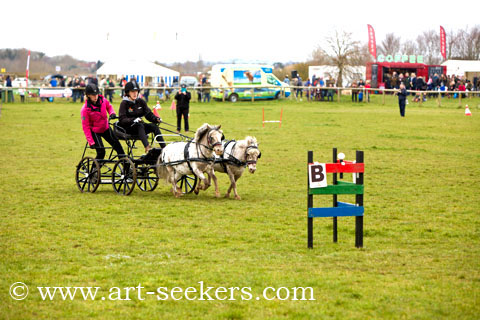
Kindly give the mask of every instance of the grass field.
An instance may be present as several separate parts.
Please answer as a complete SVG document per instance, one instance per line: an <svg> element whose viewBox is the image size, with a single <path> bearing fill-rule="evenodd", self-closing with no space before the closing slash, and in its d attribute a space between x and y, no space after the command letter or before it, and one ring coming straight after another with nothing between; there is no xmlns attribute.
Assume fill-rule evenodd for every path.
<svg viewBox="0 0 480 320"><path fill-rule="evenodd" d="M57 101L53 103L3 104L0 122L0 319L62 319L69 318L138 319L142 318L161 319L291 319L478 319L480 312L480 119L479 98L468 101L474 116L466 117L457 100L444 100L440 109L434 101L427 101L422 107L409 103L406 118L400 118L395 98L389 96L384 106L380 97L373 97L370 104L352 104L346 97L341 103L283 101L191 104L192 129L204 123L221 124L227 139L239 139L252 134L259 140L262 153L255 175L245 172L238 184L242 201L214 197L213 189L175 199L165 183L149 194L136 189L129 197L118 196L109 185L101 185L95 194L81 194L75 185L74 173L85 143L79 116L80 104ZM339 243L332 243L331 218L315 218L314 223L314 249L307 249L306 151L313 150L316 161L330 162L333 146L353 160L356 149L365 151L365 236L363 249L354 248L354 217L339 218ZM104 300L110 287L135 287L141 284L145 291L155 291L157 287L199 287L200 280L210 287L250 287L253 298L219 301L158 300L152 295L140 300L134 291L130 300L114 301ZM81 297L63 302L58 295L53 301L43 301L36 287L81 286L101 287L95 301L84 301ZM266 287L313 287L315 301L257 299ZM29 286L29 296L19 302L10 297L9 287L18 280ZM277 119L283 106L284 111L282 128L273 123L262 128L261 119L263 107L269 120ZM315 196L315 206L331 206L331 196ZM174 115L164 103L163 120L174 124ZM219 177L221 192L225 194L228 178L223 174ZM342 196L340 200L353 201L353 196Z"/></svg>

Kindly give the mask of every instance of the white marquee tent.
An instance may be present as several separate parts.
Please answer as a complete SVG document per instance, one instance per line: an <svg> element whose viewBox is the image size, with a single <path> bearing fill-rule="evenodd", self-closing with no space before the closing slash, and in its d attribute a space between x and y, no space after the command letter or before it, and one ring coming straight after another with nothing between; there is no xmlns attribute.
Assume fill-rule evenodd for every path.
<svg viewBox="0 0 480 320"><path fill-rule="evenodd" d="M165 84L171 86L174 81L179 79L180 73L174 70L161 66L149 61L127 60L112 60L104 63L97 71L97 77L102 75L109 76L116 76L118 80L123 76L125 76L127 81L133 78L135 78L140 85L144 86L147 81L151 87L161 82L161 78L163 77Z"/></svg>
<svg viewBox="0 0 480 320"><path fill-rule="evenodd" d="M443 61L442 65L447 67L447 75L453 75L453 74L457 75L464 76L470 79L473 76L478 76L480 73L480 60L448 60L444 62Z"/></svg>

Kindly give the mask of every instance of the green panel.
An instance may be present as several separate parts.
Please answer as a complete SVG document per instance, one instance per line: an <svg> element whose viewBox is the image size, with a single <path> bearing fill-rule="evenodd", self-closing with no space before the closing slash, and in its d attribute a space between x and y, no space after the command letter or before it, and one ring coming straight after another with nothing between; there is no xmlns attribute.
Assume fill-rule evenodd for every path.
<svg viewBox="0 0 480 320"><path fill-rule="evenodd" d="M309 189L309 194L313 195L330 194L363 194L364 190L364 186L362 185L357 185L352 183L342 184L344 183L337 185L327 185L329 186L323 188L319 188Z"/></svg>
<svg viewBox="0 0 480 320"><path fill-rule="evenodd" d="M356 185L356 184L352 182L342 181L337 181L337 185Z"/></svg>

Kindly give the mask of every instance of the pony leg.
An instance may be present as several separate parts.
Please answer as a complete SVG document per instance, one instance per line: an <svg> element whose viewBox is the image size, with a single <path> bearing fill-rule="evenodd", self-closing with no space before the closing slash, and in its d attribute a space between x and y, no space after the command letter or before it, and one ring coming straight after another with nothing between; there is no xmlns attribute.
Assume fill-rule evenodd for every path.
<svg viewBox="0 0 480 320"><path fill-rule="evenodd" d="M225 196L227 198L231 197L230 196L230 193L233 188L236 188L236 183L234 174L231 171L229 167L228 165L226 172L229 177L230 181L231 182L227 192Z"/></svg>
<svg viewBox="0 0 480 320"><path fill-rule="evenodd" d="M212 167L208 173L209 178L208 181L210 185L210 178L212 178L214 183L215 189L215 195L218 199L220 197L220 193L219 191L217 178L216 176L213 168Z"/></svg>
<svg viewBox="0 0 480 320"><path fill-rule="evenodd" d="M194 189L195 194L199 194L199 190L205 190L205 188L202 184L202 181L205 185L207 184L207 180L205 176L202 171L197 168L199 167L192 168L194 173L200 180L200 181L197 186L195 190Z"/></svg>
<svg viewBox="0 0 480 320"><path fill-rule="evenodd" d="M181 196L182 192L177 190L176 181L176 174L175 170L171 167L167 166L167 174L168 180L172 185L172 191L174 196L177 197Z"/></svg>
<svg viewBox="0 0 480 320"><path fill-rule="evenodd" d="M207 190L211 185L212 174L210 173L214 170L211 168L207 168L206 173L205 171L206 176L206 180L205 181L203 190Z"/></svg>
<svg viewBox="0 0 480 320"><path fill-rule="evenodd" d="M241 197L238 195L237 190L237 183L236 183L240 177L242 175L235 175L234 180L235 182L233 186L233 189L236 201L237 200L241 200Z"/></svg>

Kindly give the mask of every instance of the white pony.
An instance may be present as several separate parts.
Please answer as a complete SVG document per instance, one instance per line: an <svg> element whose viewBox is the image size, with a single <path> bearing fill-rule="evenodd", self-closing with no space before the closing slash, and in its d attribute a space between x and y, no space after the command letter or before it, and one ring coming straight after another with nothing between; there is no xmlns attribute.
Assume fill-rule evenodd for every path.
<svg viewBox="0 0 480 320"><path fill-rule="evenodd" d="M223 153L222 157L218 157L213 168L207 172L209 176L209 185L211 177L214 181L216 197L221 196L218 189L217 178L215 175L215 171L226 173L229 177L231 182L225 197L229 198L232 188L234 192L235 199L240 200L241 198L237 192L237 181L242 175L246 167L248 167L250 173L255 173L257 161L261 156L257 141L255 137L247 136L244 140L234 141L236 140L226 141L223 142L224 153Z"/></svg>
<svg viewBox="0 0 480 320"><path fill-rule="evenodd" d="M172 184L172 192L177 197L181 196L182 192L177 189L176 183L180 177L194 173L200 180L194 191L197 195L200 189L205 190L210 184L203 173L212 170L214 159L214 153L218 155L223 154L223 150L222 139L224 138L223 133L220 129L221 126L212 126L206 123L196 130L194 140L187 142L178 142L167 145L163 150L161 157L163 165L157 166L158 175Z"/></svg>

